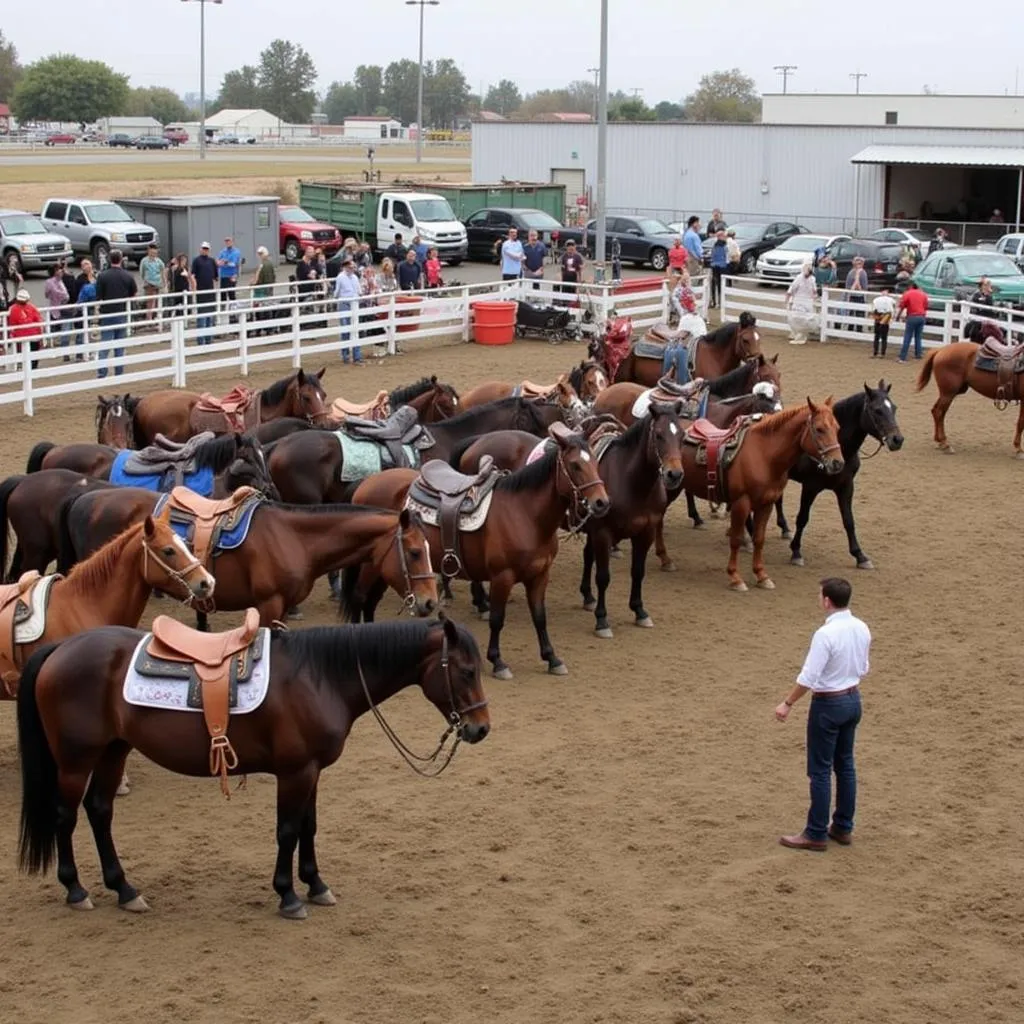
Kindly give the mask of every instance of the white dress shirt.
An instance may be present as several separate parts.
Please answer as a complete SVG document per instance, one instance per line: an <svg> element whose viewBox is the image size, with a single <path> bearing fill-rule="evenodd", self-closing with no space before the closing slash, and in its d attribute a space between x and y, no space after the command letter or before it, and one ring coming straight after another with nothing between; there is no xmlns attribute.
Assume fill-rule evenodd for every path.
<svg viewBox="0 0 1024 1024"><path fill-rule="evenodd" d="M831 692L844 690L857 685L869 670L870 630L864 622L852 615L849 608L833 612L813 636L805 662L797 678L799 684L815 692Z"/></svg>

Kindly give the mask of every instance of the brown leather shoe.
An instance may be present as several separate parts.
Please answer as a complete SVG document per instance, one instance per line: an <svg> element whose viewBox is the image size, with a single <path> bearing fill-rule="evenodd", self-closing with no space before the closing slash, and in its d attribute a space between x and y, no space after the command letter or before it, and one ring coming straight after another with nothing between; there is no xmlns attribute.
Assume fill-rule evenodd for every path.
<svg viewBox="0 0 1024 1024"><path fill-rule="evenodd" d="M802 833L801 834L781 836L779 840L780 844L787 848L817 852L823 852L827 850L827 841L818 841L810 839Z"/></svg>
<svg viewBox="0 0 1024 1024"><path fill-rule="evenodd" d="M852 832L840 830L831 825L828 830L828 834L831 839L840 845L847 846L851 845L852 841Z"/></svg>

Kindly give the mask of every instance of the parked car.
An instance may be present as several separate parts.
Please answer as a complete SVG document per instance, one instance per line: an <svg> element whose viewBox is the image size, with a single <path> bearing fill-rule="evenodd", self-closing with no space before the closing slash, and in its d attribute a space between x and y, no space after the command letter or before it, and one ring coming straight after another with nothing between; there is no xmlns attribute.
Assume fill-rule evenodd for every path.
<svg viewBox="0 0 1024 1024"><path fill-rule="evenodd" d="M44 144L48 146L61 145L74 145L77 141L77 136L71 133L50 133L45 137Z"/></svg>
<svg viewBox="0 0 1024 1024"><path fill-rule="evenodd" d="M150 243L160 244L159 234L151 226L137 222L118 204L110 201L72 198L53 198L44 202L40 216L45 226L69 239L76 255L91 256L98 270L108 266L110 248L119 248L127 258L137 262L144 256Z"/></svg>
<svg viewBox="0 0 1024 1024"><path fill-rule="evenodd" d="M141 150L148 149L146 150L156 149L165 150L169 149L171 142L166 138L162 136L150 135L143 135L135 139L135 148Z"/></svg>
<svg viewBox="0 0 1024 1024"><path fill-rule="evenodd" d="M668 250L678 235L660 220L642 217L610 216L606 218L606 260L610 258L613 239L617 239L620 246L621 258L624 263L631 262L638 266L649 264L656 270L661 271L668 266ZM560 248L571 238L589 255L593 255L596 249L596 220L589 220L585 230L576 228L560 228L559 243Z"/></svg>
<svg viewBox="0 0 1024 1024"><path fill-rule="evenodd" d="M789 222L777 221L762 224L758 223L742 222L729 225L729 229L734 231L741 253L739 270L743 273L752 273L756 270L757 260L763 254L779 246L782 242L795 235L809 233L807 228ZM710 266L710 254L715 238L708 238L703 241L704 264Z"/></svg>
<svg viewBox="0 0 1024 1024"><path fill-rule="evenodd" d="M506 239L511 226L518 229L521 240L525 242L529 230L536 230L541 240L550 247L557 245L564 229L560 222L544 211L538 209L491 207L475 211L465 222L468 244L468 258L494 262L498 257L496 246Z"/></svg>
<svg viewBox="0 0 1024 1024"><path fill-rule="evenodd" d="M73 256L72 245L67 237L49 231L37 215L32 213L11 209L0 209L0 256L7 267L20 274L33 270L44 269L62 260L71 260Z"/></svg>
<svg viewBox="0 0 1024 1024"><path fill-rule="evenodd" d="M853 260L859 256L865 260L864 268L869 277L869 288L878 288L883 286L894 287L899 269L899 263L903 250L903 245L897 243L883 242L873 239L854 239L846 238L836 242L828 248L828 255L836 262L836 280L839 287L844 285L846 278L853 266Z"/></svg>
<svg viewBox="0 0 1024 1024"><path fill-rule="evenodd" d="M1010 257L1020 267L1024 268L1024 234L1018 233L1005 234L995 243L994 252L1003 253Z"/></svg>
<svg viewBox="0 0 1024 1024"><path fill-rule="evenodd" d="M927 254L929 245L934 237L934 231L922 229L910 229L889 227L877 230L868 234L867 238L883 242L889 242L911 247L922 255ZM946 240L944 244L944 249L959 248L956 244Z"/></svg>
<svg viewBox="0 0 1024 1024"><path fill-rule="evenodd" d="M321 246L328 257L337 252L342 244L342 236L339 229L329 224L318 221L299 206L278 205L279 225L280 251L288 262L296 263L301 259L304 248L308 245Z"/></svg>
<svg viewBox="0 0 1024 1024"><path fill-rule="evenodd" d="M759 277L766 281L789 284L799 275L804 264L812 259L815 251L820 248L826 248L838 241L850 239L848 235L832 235L798 234L790 237L779 246L765 253L757 260L756 271Z"/></svg>
<svg viewBox="0 0 1024 1024"><path fill-rule="evenodd" d="M982 276L991 279L997 303L1020 307L1024 304L1024 273L1009 255L1003 252L986 252L962 248L936 252L919 264L911 278L928 295L944 298L965 298L974 292Z"/></svg>
<svg viewBox="0 0 1024 1024"><path fill-rule="evenodd" d="M106 144L110 147L118 147L131 148L136 145L136 137L123 133L114 133L107 138Z"/></svg>
<svg viewBox="0 0 1024 1024"><path fill-rule="evenodd" d="M225 134L227 135L218 135L214 141L218 144L225 145L230 145L247 144L252 145L256 142L255 137L248 135Z"/></svg>
<svg viewBox="0 0 1024 1024"><path fill-rule="evenodd" d="M171 145L176 147L182 144L187 144L190 138L188 132L181 128L172 128L168 127L163 130L163 137L169 141Z"/></svg>

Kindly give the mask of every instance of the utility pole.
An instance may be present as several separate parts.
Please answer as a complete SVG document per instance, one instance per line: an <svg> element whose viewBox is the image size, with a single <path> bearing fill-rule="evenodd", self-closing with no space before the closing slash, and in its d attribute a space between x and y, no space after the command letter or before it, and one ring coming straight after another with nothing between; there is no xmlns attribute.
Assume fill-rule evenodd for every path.
<svg viewBox="0 0 1024 1024"><path fill-rule="evenodd" d="M595 284L604 283L605 279L607 142L608 6L608 0L601 0L599 77L598 88L598 138L595 224L596 241L594 259Z"/></svg>
<svg viewBox="0 0 1024 1024"><path fill-rule="evenodd" d="M858 72L849 74L849 77L855 81L855 94L860 95L860 85L861 79L868 77L867 73L863 73L858 71Z"/></svg>
<svg viewBox="0 0 1024 1024"><path fill-rule="evenodd" d="M788 86L788 79L799 67L795 65L785 65L776 65L773 69L782 77L783 83L782 91L783 95L787 94Z"/></svg>
<svg viewBox="0 0 1024 1024"><path fill-rule="evenodd" d="M594 110L593 114L594 122L596 123L598 119L598 102L599 82L600 68L598 67L587 68L587 72L593 74L595 78L594 83Z"/></svg>
<svg viewBox="0 0 1024 1024"><path fill-rule="evenodd" d="M419 20L419 64L417 110L416 163L422 163L423 118L423 88L424 66L423 54L424 44L424 10L426 6L436 6L440 5L440 0L405 0L406 6L418 6L420 15Z"/></svg>
<svg viewBox="0 0 1024 1024"><path fill-rule="evenodd" d="M220 5L224 0L196 0L200 5L200 120L199 143L199 158L205 161L207 153L206 127L205 60L205 5L209 2ZM191 0L183 0L183 2L191 2Z"/></svg>

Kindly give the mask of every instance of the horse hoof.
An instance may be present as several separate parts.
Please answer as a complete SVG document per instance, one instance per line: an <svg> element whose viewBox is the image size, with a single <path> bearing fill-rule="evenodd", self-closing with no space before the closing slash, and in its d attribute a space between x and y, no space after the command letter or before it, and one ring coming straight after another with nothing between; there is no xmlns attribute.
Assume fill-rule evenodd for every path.
<svg viewBox="0 0 1024 1024"><path fill-rule="evenodd" d="M1024 459L1024 451L1022 451L1018 450L1015 455L1015 458L1019 460Z"/></svg>
<svg viewBox="0 0 1024 1024"><path fill-rule="evenodd" d="M776 586L770 578L766 577L765 578L758 580L756 585L761 589L768 590L772 590L776 589Z"/></svg>
<svg viewBox="0 0 1024 1024"><path fill-rule="evenodd" d="M331 907L335 906L337 902L336 898L330 889L326 888L324 891L318 894L309 896L309 903L323 907Z"/></svg>
<svg viewBox="0 0 1024 1024"><path fill-rule="evenodd" d="M280 907L278 912L281 917L290 920L306 920L308 915L306 906L301 901L294 904Z"/></svg>
<svg viewBox="0 0 1024 1024"><path fill-rule="evenodd" d="M595 634L598 638L605 639L612 639L614 636L612 629L608 627L595 629Z"/></svg>
<svg viewBox="0 0 1024 1024"><path fill-rule="evenodd" d="M781 539L786 540L791 540L793 535L792 535L791 531L787 530L781 530Z"/></svg>
<svg viewBox="0 0 1024 1024"><path fill-rule="evenodd" d="M661 565L661 571L666 572L674 572L678 571L678 567L673 561L669 560Z"/></svg>
<svg viewBox="0 0 1024 1024"><path fill-rule="evenodd" d="M938 443L937 446L942 453L947 454L954 454L954 450L952 446L948 444Z"/></svg>
<svg viewBox="0 0 1024 1024"><path fill-rule="evenodd" d="M610 558L617 558L622 559L623 555L622 551L618 548L612 548L609 553Z"/></svg>
<svg viewBox="0 0 1024 1024"><path fill-rule="evenodd" d="M304 613L298 608L292 608L287 610L286 618L290 621L299 621L304 619ZM340 601L340 594L332 599Z"/></svg>
<svg viewBox="0 0 1024 1024"><path fill-rule="evenodd" d="M505 681L509 681L513 679L513 674L511 670L508 666L503 666L500 668L495 668L492 673L494 678Z"/></svg>
<svg viewBox="0 0 1024 1024"><path fill-rule="evenodd" d="M741 580L737 582L731 582L728 588L736 592L746 592L748 589L746 583Z"/></svg>
<svg viewBox="0 0 1024 1024"><path fill-rule="evenodd" d="M790 558L790 564L794 566L801 567L805 567L805 559L801 556L796 556L796 555Z"/></svg>
<svg viewBox="0 0 1024 1024"><path fill-rule="evenodd" d="M866 560L857 563L857 568L863 570L874 570L873 562L869 559L864 559Z"/></svg>
<svg viewBox="0 0 1024 1024"><path fill-rule="evenodd" d="M583 604L583 608L585 611L592 612L596 609L597 605L596 599L589 601L585 601Z"/></svg>
<svg viewBox="0 0 1024 1024"><path fill-rule="evenodd" d="M142 896L138 895L132 899L119 905L119 909L131 913L143 913L148 912L150 908Z"/></svg>
<svg viewBox="0 0 1024 1024"><path fill-rule="evenodd" d="M94 910L94 905L90 898L87 896L82 899L74 902L70 902L67 904L70 909L77 911L90 911Z"/></svg>
<svg viewBox="0 0 1024 1024"><path fill-rule="evenodd" d="M640 628L650 629L654 627L653 619L648 615L635 619L635 625Z"/></svg>
<svg viewBox="0 0 1024 1024"><path fill-rule="evenodd" d="M548 668L548 673L557 676L566 676L569 674L567 666L562 661L556 661L554 662L550 662Z"/></svg>

